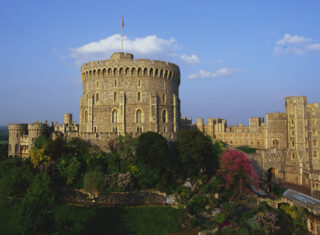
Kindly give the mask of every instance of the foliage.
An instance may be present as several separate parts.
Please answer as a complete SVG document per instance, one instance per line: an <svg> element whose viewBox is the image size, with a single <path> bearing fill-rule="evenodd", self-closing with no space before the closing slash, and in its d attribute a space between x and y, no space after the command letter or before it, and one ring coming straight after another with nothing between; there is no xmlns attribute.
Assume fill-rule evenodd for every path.
<svg viewBox="0 0 320 235"><path fill-rule="evenodd" d="M100 171L96 171L90 171L85 174L84 179L84 184L83 182L84 190L87 192L94 194L98 194L103 191L103 189L105 185L105 180L106 178L104 174Z"/></svg>
<svg viewBox="0 0 320 235"><path fill-rule="evenodd" d="M31 151L30 149L30 158L33 165L36 168L40 166L40 164L48 163L51 159L51 157L45 154L47 153L45 152L48 145L47 144L43 144L39 149L35 147L32 147Z"/></svg>
<svg viewBox="0 0 320 235"><path fill-rule="evenodd" d="M126 136L119 136L115 139L116 151L120 158L125 160L129 162L130 163L134 163L135 161L135 153L137 146L137 139L136 139L129 135L124 135Z"/></svg>
<svg viewBox="0 0 320 235"><path fill-rule="evenodd" d="M205 197L200 195L196 195L188 202L187 207L188 212L193 215L196 214L198 214L205 211L205 207L208 202L208 199Z"/></svg>
<svg viewBox="0 0 320 235"><path fill-rule="evenodd" d="M272 185L271 188L271 192L275 194L276 196L281 197L282 197L282 195L287 189L288 188L284 188L280 186L276 185Z"/></svg>
<svg viewBox="0 0 320 235"><path fill-rule="evenodd" d="M23 160L20 158L16 157L14 158L10 158L0 161L0 197L23 197L27 189L32 178L34 173L31 165L29 160Z"/></svg>
<svg viewBox="0 0 320 235"><path fill-rule="evenodd" d="M63 160L59 162L58 167L59 172L61 176L63 176L66 180L66 184L68 185L72 185L78 177L81 166L80 162L78 161L76 157L74 157L69 160Z"/></svg>
<svg viewBox="0 0 320 235"><path fill-rule="evenodd" d="M255 172L254 168L253 168L251 163L244 154L238 151L229 150L224 152L220 157L220 165L219 174L223 180L222 185L228 190L232 189L232 195L230 199L231 200L242 197L246 195L250 192L249 185L257 185L258 179L259 179Z"/></svg>
<svg viewBox="0 0 320 235"><path fill-rule="evenodd" d="M306 215L304 211L304 208L300 207L290 206L289 204L283 203L280 205L280 209L292 219L293 223L293 225L296 231L305 231L306 229Z"/></svg>
<svg viewBox="0 0 320 235"><path fill-rule="evenodd" d="M252 153L256 153L256 149L255 148L251 148L247 146L240 146L235 148L245 153L251 154Z"/></svg>
<svg viewBox="0 0 320 235"><path fill-rule="evenodd" d="M137 181L139 186L143 188L148 187L156 187L166 189L168 185L172 179L172 175L174 171L174 167L170 157L168 144L166 139L161 135L157 133L153 132L147 132L140 135L137 140L136 157L137 167L137 171L132 173L134 177L135 177ZM143 180L142 177L150 179ZM145 176L142 174L146 174Z"/></svg>
<svg viewBox="0 0 320 235"><path fill-rule="evenodd" d="M8 143L3 143L2 145L0 141L0 160L3 159L7 158L8 154Z"/></svg>
<svg viewBox="0 0 320 235"><path fill-rule="evenodd" d="M276 213L268 211L263 211L265 212L259 212L254 216L254 220L258 226L260 230L261 230L268 234L269 232L273 232L272 233L280 229L280 228L281 227L276 225L278 220L277 215Z"/></svg>
<svg viewBox="0 0 320 235"><path fill-rule="evenodd" d="M214 221L218 223L218 224L222 224L225 220L226 222L226 218L225 214L221 213L220 213L214 217Z"/></svg>
<svg viewBox="0 0 320 235"><path fill-rule="evenodd" d="M53 218L52 211L54 204L54 195L51 189L50 180L50 176L46 173L41 173L36 176L32 182L31 186L25 196L19 213L18 222L18 229L20 234L50 234L52 230L53 222Z"/></svg>
<svg viewBox="0 0 320 235"><path fill-rule="evenodd" d="M177 174L183 179L190 177L197 177L206 174L210 177L213 175L218 167L218 155L220 151L220 148L218 144L214 146L209 136L205 136L202 132L195 130L183 130L178 133L178 136L176 142L179 157L178 162L179 169Z"/></svg>

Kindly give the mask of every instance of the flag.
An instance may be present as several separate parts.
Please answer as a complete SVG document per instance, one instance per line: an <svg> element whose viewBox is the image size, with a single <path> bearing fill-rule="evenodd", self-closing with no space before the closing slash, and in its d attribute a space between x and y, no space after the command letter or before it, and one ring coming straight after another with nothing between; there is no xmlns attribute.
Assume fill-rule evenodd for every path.
<svg viewBox="0 0 320 235"><path fill-rule="evenodd" d="M124 28L124 16L122 16L122 28Z"/></svg>

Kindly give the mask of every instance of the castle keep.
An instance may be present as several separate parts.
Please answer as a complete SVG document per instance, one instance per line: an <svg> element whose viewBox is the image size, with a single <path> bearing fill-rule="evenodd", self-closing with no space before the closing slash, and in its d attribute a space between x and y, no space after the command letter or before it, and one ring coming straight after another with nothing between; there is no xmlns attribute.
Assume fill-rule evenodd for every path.
<svg viewBox="0 0 320 235"><path fill-rule="evenodd" d="M133 55L129 53L118 52L113 54L109 60L94 61L81 65L81 78L83 85L83 90L80 102L80 121L79 125L74 122L71 114L65 114L63 125L37 122L30 124L9 124L9 147L8 156L28 157L34 139L43 134L50 135L54 138L59 135L68 138L79 137L89 141L107 152L109 140L118 135L129 134L136 138L142 132L153 131L161 134L169 140L174 140L178 131L182 129L197 129L209 136L214 140L220 140L232 147L245 146L257 148L257 153L254 159L262 172L261 176L266 177L268 173L278 182L287 182L308 187L312 196L320 198L320 174L319 143L320 111L318 103L308 104L305 96L285 97L285 113L268 113L265 119L261 117L249 119L249 126L240 125L228 127L226 119L216 118L209 118L206 124L201 118L194 124L191 119L181 118L179 93L180 77L180 70L177 65L159 60L135 59Z"/></svg>
<svg viewBox="0 0 320 235"><path fill-rule="evenodd" d="M79 133L80 137L87 139L105 149L106 140L116 135L130 134L136 136L142 132L153 131L161 134L169 139L173 139L179 129L180 111L179 86L180 82L180 71L177 65L163 61L143 59L134 59L132 54L119 52L112 55L109 60L97 61L92 62L82 65L81 70L81 77L83 84L83 92L80 102L80 129Z"/></svg>

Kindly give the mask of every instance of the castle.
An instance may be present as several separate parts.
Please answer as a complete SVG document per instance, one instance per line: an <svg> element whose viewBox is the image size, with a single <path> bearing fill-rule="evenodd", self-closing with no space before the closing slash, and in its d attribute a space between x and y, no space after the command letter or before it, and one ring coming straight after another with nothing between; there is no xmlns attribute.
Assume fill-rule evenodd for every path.
<svg viewBox="0 0 320 235"><path fill-rule="evenodd" d="M130 134L135 138L142 132L153 131L161 134L169 140L175 140L178 131L182 129L195 128L209 136L214 140L220 140L232 147L243 146L253 147L259 149L255 157L257 167L261 168L261 174L264 178L267 172L271 174L277 182L287 182L304 186L310 189L310 195L320 198L320 174L319 143L320 112L318 103L308 104L306 96L294 96L285 98L285 113L267 113L265 122L263 117L249 119L249 126L228 126L226 120L218 118L208 118L206 125L203 119L198 119L196 124L193 124L191 119L181 118L179 93L180 77L180 70L177 65L159 60L135 59L131 53L116 52L107 60L95 61L81 65L81 77L83 85L83 92L80 101L80 124L73 123L71 114L65 114L63 125L36 122L32 124L9 124L9 143L8 156L28 157L34 139L42 134L52 135L52 137L61 136L68 138L79 137L89 141L103 150L108 151L108 141L118 135Z"/></svg>

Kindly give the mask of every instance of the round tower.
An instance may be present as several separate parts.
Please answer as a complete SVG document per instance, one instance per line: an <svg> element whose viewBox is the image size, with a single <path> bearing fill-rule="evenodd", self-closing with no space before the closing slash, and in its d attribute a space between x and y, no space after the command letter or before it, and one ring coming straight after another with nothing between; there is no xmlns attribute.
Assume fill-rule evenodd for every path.
<svg viewBox="0 0 320 235"><path fill-rule="evenodd" d="M20 137L21 137L28 134L28 125L26 124L9 124L8 127L9 133L8 152L8 156L21 156L20 143Z"/></svg>
<svg viewBox="0 0 320 235"><path fill-rule="evenodd" d="M39 137L41 135L46 132L46 130L47 126L40 122L34 122L36 123L28 124L28 142L31 149L32 145L32 144L35 138Z"/></svg>
<svg viewBox="0 0 320 235"><path fill-rule="evenodd" d="M141 59L134 59L133 55L129 53L118 52L113 54L109 60L95 61L81 65L81 77L83 84L83 92L80 102L80 134L93 133L115 133L120 134L131 133L135 134L141 132L152 131L160 133L169 138L173 136L179 129L180 111L179 89L180 79L180 70L178 66L172 63L157 60Z"/></svg>

